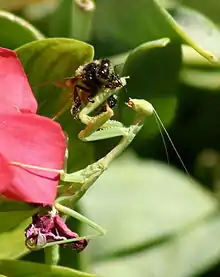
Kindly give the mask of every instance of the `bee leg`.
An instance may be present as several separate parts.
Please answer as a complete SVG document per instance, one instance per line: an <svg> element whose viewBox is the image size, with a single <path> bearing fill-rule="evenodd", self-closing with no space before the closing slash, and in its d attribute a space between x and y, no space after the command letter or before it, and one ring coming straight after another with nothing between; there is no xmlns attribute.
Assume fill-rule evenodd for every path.
<svg viewBox="0 0 220 277"><path fill-rule="evenodd" d="M87 97L88 102L93 103L95 103L95 101L91 99L93 98L90 96Z"/></svg>
<svg viewBox="0 0 220 277"><path fill-rule="evenodd" d="M74 119L78 119L78 115L80 111L81 107L81 102L75 102L72 106L70 111L72 116L73 116Z"/></svg>

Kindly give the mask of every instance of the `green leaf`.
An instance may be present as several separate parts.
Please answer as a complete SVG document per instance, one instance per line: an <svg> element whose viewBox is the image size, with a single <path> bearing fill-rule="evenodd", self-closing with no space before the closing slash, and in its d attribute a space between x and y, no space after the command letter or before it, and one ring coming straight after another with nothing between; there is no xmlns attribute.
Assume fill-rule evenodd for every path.
<svg viewBox="0 0 220 277"><path fill-rule="evenodd" d="M33 0L13 0L9 1L5 0L0 0L0 5L2 9L12 11L19 11L25 8L25 6L33 4L33 3L37 1Z"/></svg>
<svg viewBox="0 0 220 277"><path fill-rule="evenodd" d="M203 276L204 271L216 264L220 259L220 246L218 242L220 239L220 217L219 215L211 219L205 220L198 225L183 233L178 234L168 241L151 249L137 253L137 255L132 255L118 259L115 259L94 264L93 269L98 274L102 274L107 272L111 272L111 276L124 276L128 277L145 276L150 276L159 277L163 276L176 277Z"/></svg>
<svg viewBox="0 0 220 277"><path fill-rule="evenodd" d="M0 11L0 42L1 46L13 49L18 47L24 44L28 43L32 41L43 39L44 37L38 30L26 21L21 18L14 15L5 11Z"/></svg>
<svg viewBox="0 0 220 277"><path fill-rule="evenodd" d="M212 61L211 55L214 55L213 59L220 59L220 51L219 47L220 41L220 32L216 25L206 17L200 13L192 9L184 7L179 6L178 8L174 10L172 14L175 20L180 27L178 31L181 36L184 31L187 36L182 36L184 40L203 56ZM202 53L203 49L208 53ZM197 43L202 47L197 47L199 46L195 44ZM209 51L210 53L210 58L209 55Z"/></svg>
<svg viewBox="0 0 220 277"><path fill-rule="evenodd" d="M216 48L220 41L220 33L215 25L202 15L195 11L178 6L172 12L174 18L162 7L158 3L156 0L145 0L129 1L123 0L119 2L115 0L110 1L104 0L99 3L95 18L94 33L100 41L113 41L123 44L127 49L135 47L143 42L150 41L163 37L167 37L173 40L180 41L191 46L199 53L206 58L213 62L217 62L220 55L220 51ZM124 10L127 12L120 12ZM109 29L109 23L111 27Z"/></svg>
<svg viewBox="0 0 220 277"><path fill-rule="evenodd" d="M73 76L76 70L79 66L93 60L93 47L90 45L77 40L61 38L52 38L30 43L23 46L16 50L30 81L31 85L38 85L53 82L53 83L61 81L65 77ZM55 87L53 84L35 89L35 94L39 104L39 113L51 117L57 114L63 107L68 105L67 110L59 119L59 121L64 129L67 133L69 138L69 154L70 158L68 161L69 169L78 169L92 161L92 149L91 145L85 144L77 138L77 134L82 127L78 122L74 121L69 111L72 101L72 91L70 91Z"/></svg>
<svg viewBox="0 0 220 277"><path fill-rule="evenodd" d="M73 10L71 26L71 36L78 39L86 41L88 41L90 37L91 28L93 16L95 9L95 4L93 0L89 0L91 1L75 1L73 6ZM84 4L84 9L83 7Z"/></svg>
<svg viewBox="0 0 220 277"><path fill-rule="evenodd" d="M52 13L51 18L48 24L49 24L49 32L50 36L57 37L61 36L62 37L70 37L71 22L72 18L73 2L72 0L61 0L57 8L53 14ZM61 23L62 21L62 25Z"/></svg>
<svg viewBox="0 0 220 277"><path fill-rule="evenodd" d="M94 53L92 46L83 42L77 40L61 38L52 38L46 39L40 41L36 41L25 45L15 50L22 62L25 69L28 75L30 83L33 85L39 85L43 82L57 82L61 79L65 77L73 76L76 70L79 66L92 60Z"/></svg>
<svg viewBox="0 0 220 277"><path fill-rule="evenodd" d="M56 266L52 266L36 263L26 262L22 261L2 260L0 262L0 273L11 277L26 277L24 276L33 277L41 276L44 277L96 277L96 275L86 273L78 271L64 267Z"/></svg>
<svg viewBox="0 0 220 277"><path fill-rule="evenodd" d="M29 251L25 245L25 240L24 231L31 222L31 221L32 220L28 219L27 220L23 220L18 223L17 224L17 225L10 229L5 232L1 232L0 235L0 249L1 247L0 255L0 259L15 259L20 257L25 254ZM8 217L12 215L8 214Z"/></svg>
<svg viewBox="0 0 220 277"><path fill-rule="evenodd" d="M163 7L167 9L169 9L174 8L178 6L182 0L158 0L158 3Z"/></svg>
<svg viewBox="0 0 220 277"><path fill-rule="evenodd" d="M217 91L219 91L220 87L220 66L215 64L213 64L208 61L201 56L191 48L187 46L182 47L183 53L183 62L184 64L180 72L180 79L181 83L183 83L191 87L193 87L204 90Z"/></svg>
<svg viewBox="0 0 220 277"><path fill-rule="evenodd" d="M220 66L217 64L210 63L210 62L200 55L192 48L186 45L182 45L182 50L183 60L184 66L187 66L200 69L204 68L208 68L208 69L212 68L216 68Z"/></svg>
<svg viewBox="0 0 220 277"><path fill-rule="evenodd" d="M180 69L181 65L181 49L180 44L176 43L171 43L169 39L165 38L158 40L154 41L145 43L139 46L132 51L131 51L126 60L122 72L122 76L129 76L127 87L130 96L140 98L146 98L150 99L159 96L166 96L175 95L178 82L178 73Z"/></svg>
<svg viewBox="0 0 220 277"><path fill-rule="evenodd" d="M35 212L37 211L37 209L27 204L21 202L17 202L9 201L5 200L0 202L0 233L5 232L17 226L19 223L28 218Z"/></svg>
<svg viewBox="0 0 220 277"><path fill-rule="evenodd" d="M201 0L181 0L182 4L192 8L202 13L203 13L214 21L214 22L219 23L220 21L219 12L220 6L220 2L215 0L203 1L201 3Z"/></svg>
<svg viewBox="0 0 220 277"><path fill-rule="evenodd" d="M120 252L125 252L127 253L147 249L152 242L175 234L175 233L187 231L192 227L217 210L218 205L214 197L188 176L181 173L162 163L150 161L147 162L139 159L130 154L125 154L115 162L107 172L98 179L96 186L81 200L87 216L103 226L107 230L107 234L103 238L92 241L89 249L91 257L96 260L101 260Z"/></svg>
<svg viewBox="0 0 220 277"><path fill-rule="evenodd" d="M167 125L171 123L174 117L177 101L176 95L178 86L179 72L181 65L181 49L180 44L170 42L169 39L164 38L164 39L154 41L142 44L130 52L125 62L122 72L122 76L129 76L128 83L126 87L126 91L121 93L120 95L123 101L127 101L128 97L135 98L145 99L151 102L156 110L159 114L164 124ZM141 141L146 143L147 138L158 132L159 130L154 118L153 116L145 121L146 123L140 133L135 140L134 144L140 144ZM134 115L127 107L122 106L122 120L127 124L131 122Z"/></svg>
<svg viewBox="0 0 220 277"><path fill-rule="evenodd" d="M220 74L219 70L213 71L193 69L187 68L186 67L181 70L180 77L181 82L192 87L193 87L204 90L209 90L215 92L219 92L220 88Z"/></svg>
<svg viewBox="0 0 220 277"><path fill-rule="evenodd" d="M56 10L53 14L50 20L49 25L49 31L51 36L62 36L75 38L81 40L88 40L90 32L92 18L95 5L92 0L87 2L89 3L91 2L90 9L86 10L80 7L77 1L67 0L61 0ZM62 22L62 24L59 23Z"/></svg>
<svg viewBox="0 0 220 277"><path fill-rule="evenodd" d="M5 200L0 201L0 250L1 248L0 254L0 258L15 258L28 252L28 250L25 245L24 231L26 227L31 223L29 217L33 215L33 214L37 212L37 208L27 204L21 202L17 202Z"/></svg>

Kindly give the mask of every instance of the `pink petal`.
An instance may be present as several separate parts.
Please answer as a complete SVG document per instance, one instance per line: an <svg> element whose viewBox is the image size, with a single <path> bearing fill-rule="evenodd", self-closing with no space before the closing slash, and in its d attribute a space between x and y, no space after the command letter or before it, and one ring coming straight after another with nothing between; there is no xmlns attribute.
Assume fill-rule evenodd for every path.
<svg viewBox="0 0 220 277"><path fill-rule="evenodd" d="M0 48L0 113L9 112L14 112L19 110L22 112L29 112L36 113L37 107L37 103L33 94L26 75L23 69L22 65L15 52L11 50L4 48Z"/></svg>
<svg viewBox="0 0 220 277"><path fill-rule="evenodd" d="M54 169L62 169L66 145L65 144L65 136L59 124L48 118L34 114L23 114L17 113L15 114L0 114L0 152L9 162L19 162L25 164ZM55 200L59 178L59 174L52 172L35 169L25 168L14 165L9 165L14 175L13 181L3 194L8 198L20 201L47 204L52 204Z"/></svg>
<svg viewBox="0 0 220 277"><path fill-rule="evenodd" d="M0 154L0 193L2 193L7 187L10 183L13 177L12 171L6 159Z"/></svg>

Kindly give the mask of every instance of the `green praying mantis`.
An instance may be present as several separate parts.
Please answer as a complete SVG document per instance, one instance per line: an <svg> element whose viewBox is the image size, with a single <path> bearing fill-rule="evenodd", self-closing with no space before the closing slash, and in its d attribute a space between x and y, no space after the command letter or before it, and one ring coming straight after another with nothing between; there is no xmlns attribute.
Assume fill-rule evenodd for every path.
<svg viewBox="0 0 220 277"><path fill-rule="evenodd" d="M56 213L60 212L66 216L74 217L80 221L87 224L98 232L95 234L88 235L84 237L80 237L45 243L44 241L38 245L29 245L29 249L34 250L45 248L45 253L48 258L49 263L55 264L58 259L58 245L79 241L83 239L91 239L95 237L104 235L106 231L96 223L72 209L71 208L87 191L103 173L109 166L129 145L143 126L146 118L153 114L164 130L184 168L186 169L180 157L167 132L155 110L152 105L148 101L141 99L133 99L129 98L128 102L126 103L127 107L134 111L134 119L130 126L124 126L121 122L111 119L114 113L112 108L108 101L115 94L117 94L122 87L126 86L126 81L128 77L120 77L109 69L109 60L101 60L102 67L100 72L99 61L94 61L80 68L75 72L80 76L75 80L80 80L80 84L75 85L74 99L78 106L74 106L74 112L77 113L77 117L86 127L78 134L78 138L83 141L87 142L117 137L122 137L118 144L106 155L97 161L83 169L72 173L67 173L66 166L60 173L60 179L62 182L62 186L67 187L69 192L74 191L67 196L60 194L52 208L52 212ZM88 90L89 86L96 86L96 93L91 93L81 109L81 97L76 93ZM95 116L89 116L94 112L105 104L105 109ZM86 80L86 87L81 87L82 71ZM91 74L91 63L92 65L92 71L95 68L97 75ZM68 161L68 148L66 154L66 165ZM94 75L97 79L95 85L93 81ZM87 71L84 72L86 67Z"/></svg>
<svg viewBox="0 0 220 277"><path fill-rule="evenodd" d="M55 204L55 208L60 212L73 217L87 224L98 232L100 236L105 234L105 230L94 222L85 217L73 210L63 205L69 206L72 203L76 203L103 173L109 166L114 159L120 155L132 141L143 126L145 118L153 114L154 110L153 106L145 100L131 99L128 100L127 106L135 111L135 116L134 121L130 126L126 127L120 121L111 120L111 118L114 114L112 109L108 107L106 111L94 117L89 116L89 114L102 104L108 98L115 93L117 93L119 89L113 90L108 90L100 91L94 98L93 102L89 102L79 113L79 120L87 126L80 132L78 136L82 141L93 141L122 136L122 138L116 146L105 156L94 163L79 171L69 174L65 171L60 177L63 182L69 182L73 186L79 187L72 196L62 197L58 198ZM66 240L65 243L75 241L85 238L90 239L94 237L94 235L83 237L70 240ZM124 87L126 84L126 78L121 78ZM49 246L57 244L53 242L46 245ZM58 242L58 244L64 243L64 242Z"/></svg>

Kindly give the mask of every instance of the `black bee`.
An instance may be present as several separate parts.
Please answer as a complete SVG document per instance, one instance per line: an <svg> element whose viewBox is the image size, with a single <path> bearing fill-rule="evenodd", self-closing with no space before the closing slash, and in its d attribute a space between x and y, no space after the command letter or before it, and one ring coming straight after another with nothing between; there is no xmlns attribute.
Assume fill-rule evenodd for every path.
<svg viewBox="0 0 220 277"><path fill-rule="evenodd" d="M92 98L101 90L108 89L112 90L123 86L121 79L118 74L116 74L109 59L102 59L100 60L95 60L91 62L79 67L76 72L76 75L72 78L67 79L66 85L72 88L73 98L73 104L71 110L71 112L74 118L77 118L78 114L84 105L85 105L89 102L92 102ZM116 105L117 101L117 95L112 95L106 101L101 108L101 111L105 111L107 104L111 109Z"/></svg>

